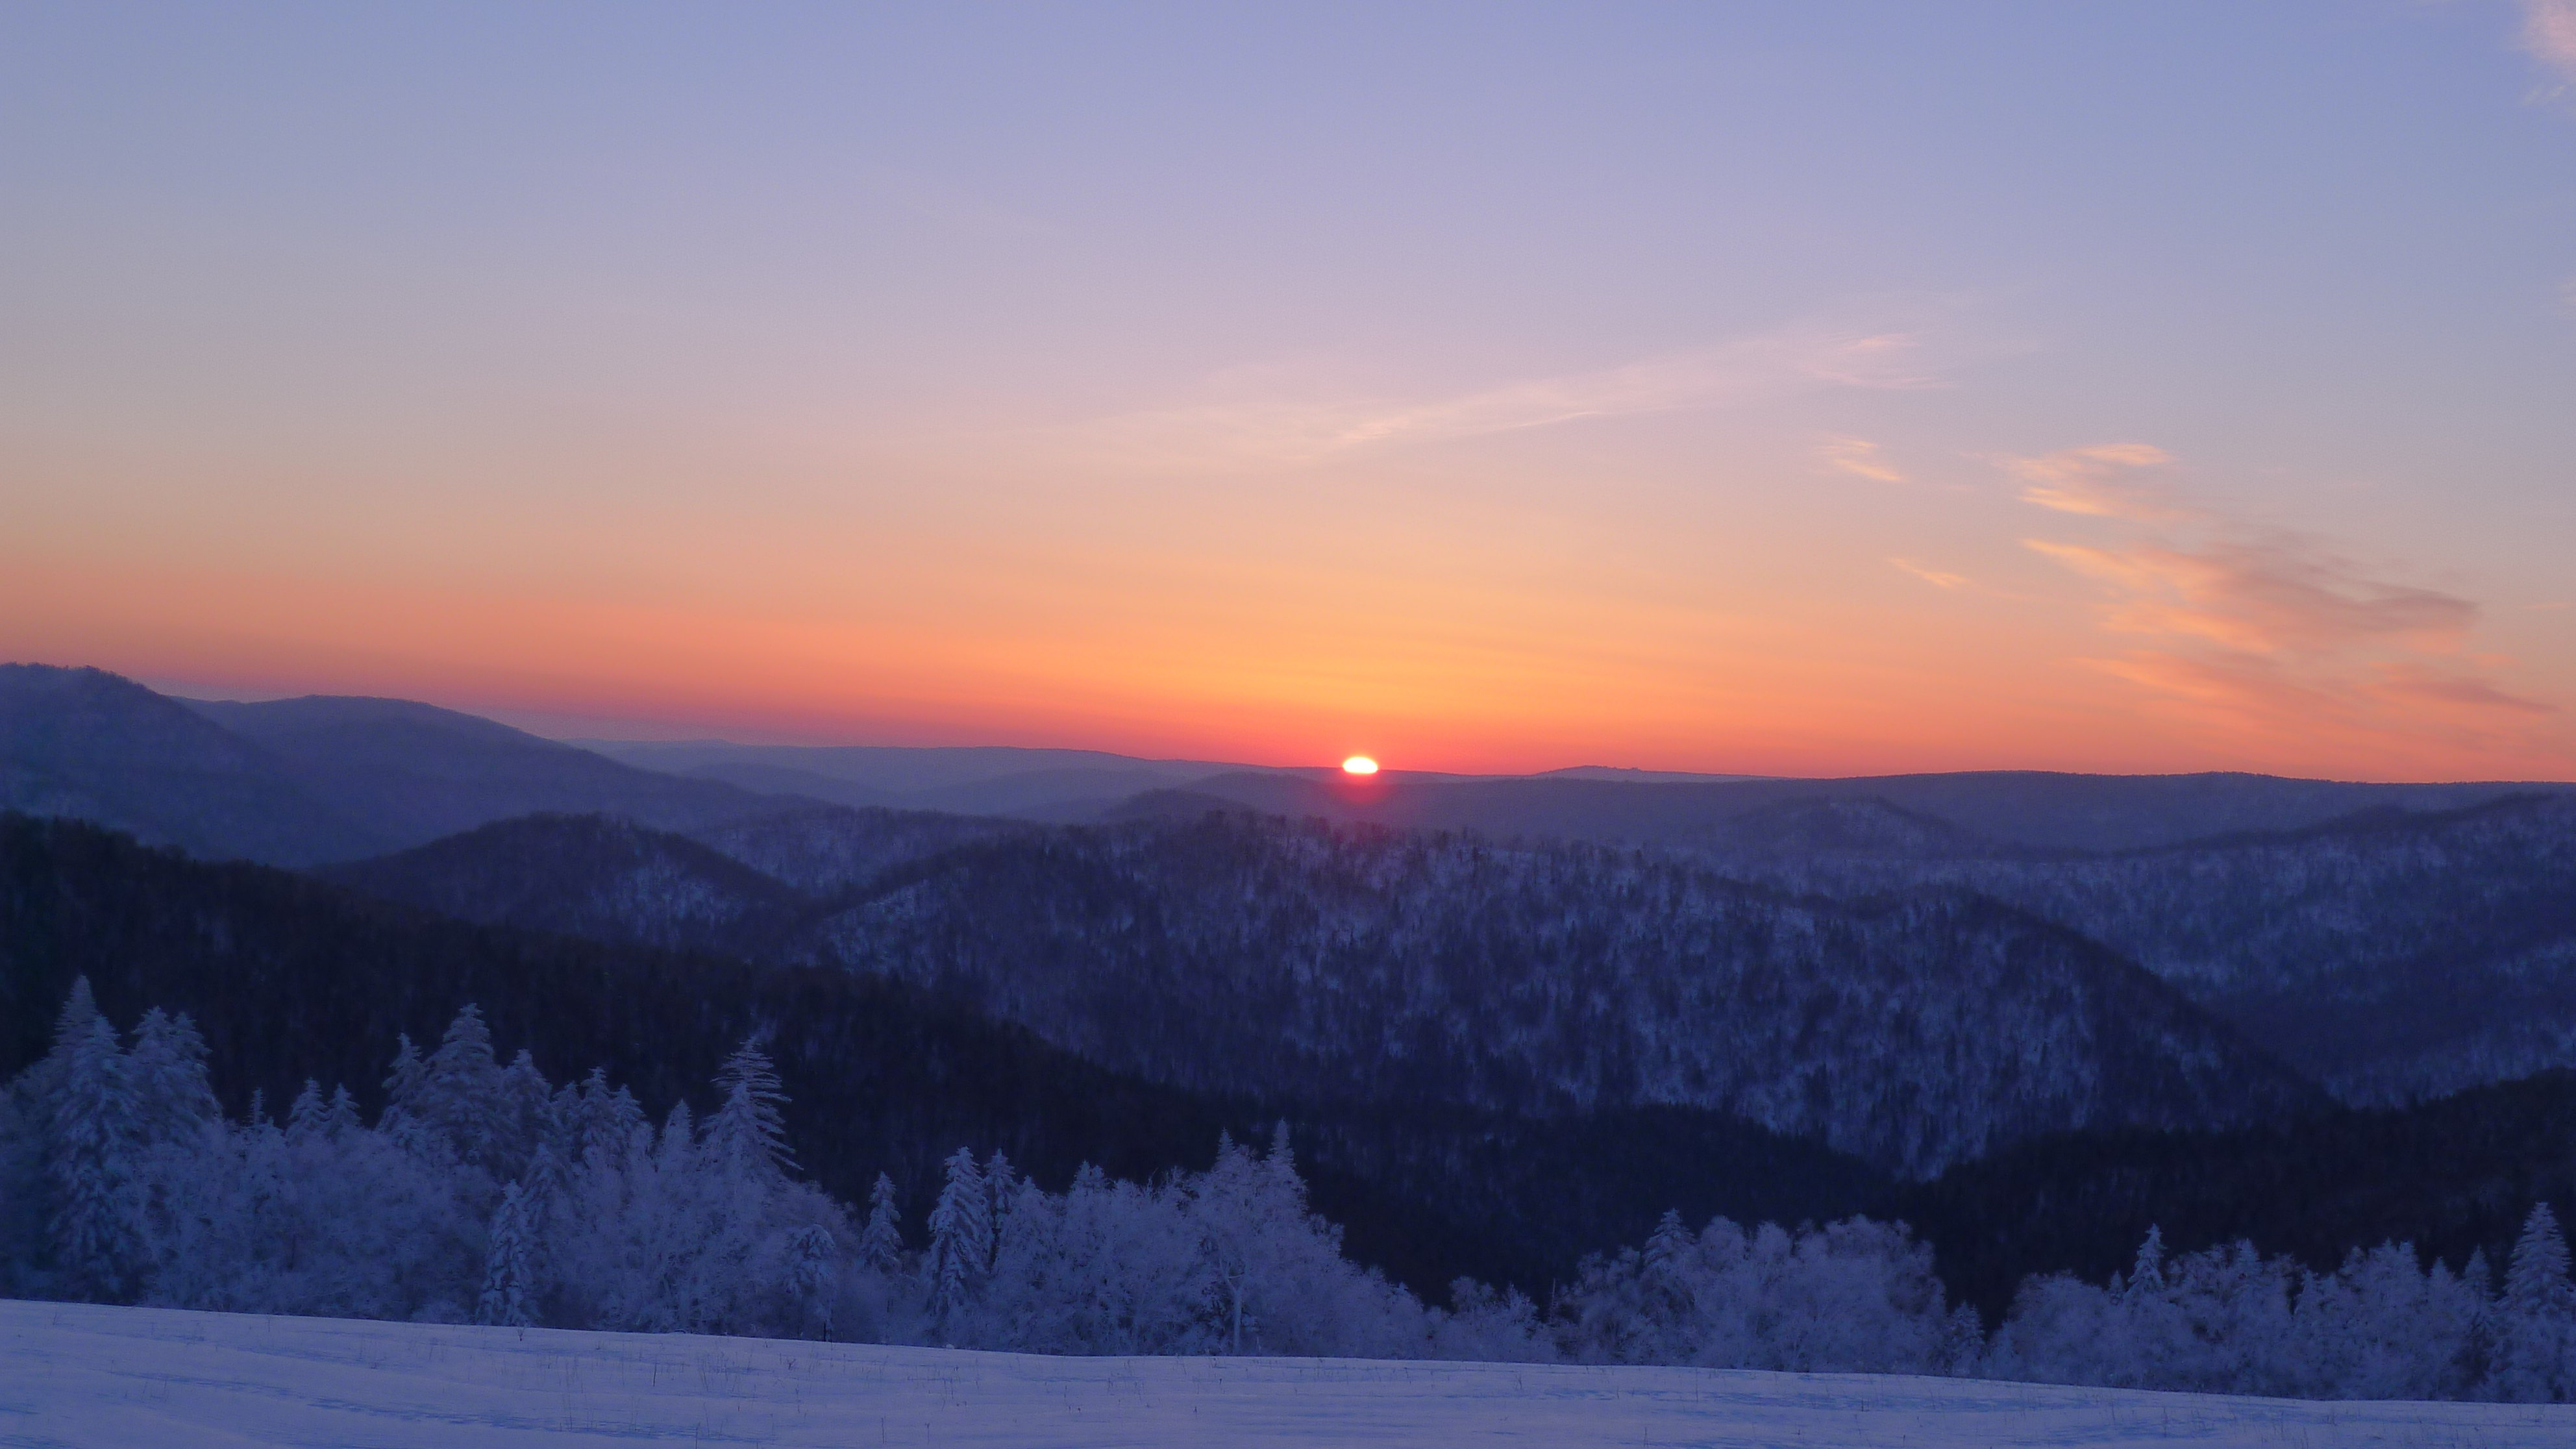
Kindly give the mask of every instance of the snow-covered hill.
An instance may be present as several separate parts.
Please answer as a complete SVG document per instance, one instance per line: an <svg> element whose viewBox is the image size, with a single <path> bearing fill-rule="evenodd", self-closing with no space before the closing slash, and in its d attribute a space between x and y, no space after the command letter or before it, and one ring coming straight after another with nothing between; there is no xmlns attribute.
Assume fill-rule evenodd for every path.
<svg viewBox="0 0 2576 1449"><path fill-rule="evenodd" d="M1911 1378L1652 1369L1261 1359L1079 1359L783 1341L391 1324L0 1300L0 1445L85 1449L324 1444L389 1449L455 1445L1070 1446L1608 1445L1992 1446L2193 1444L2205 1447L2468 1444L2500 1449L2576 1443L2576 1406L2296 1402Z"/></svg>

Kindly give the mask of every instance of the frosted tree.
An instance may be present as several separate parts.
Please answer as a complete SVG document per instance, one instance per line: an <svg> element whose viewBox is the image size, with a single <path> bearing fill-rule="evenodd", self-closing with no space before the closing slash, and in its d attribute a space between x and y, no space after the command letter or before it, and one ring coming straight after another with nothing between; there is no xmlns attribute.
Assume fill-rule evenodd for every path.
<svg viewBox="0 0 2576 1449"><path fill-rule="evenodd" d="M889 1175L880 1171L871 1189L868 1214L859 1249L861 1260L876 1273L891 1276L900 1269L904 1249L899 1228L900 1217L896 1186Z"/></svg>
<svg viewBox="0 0 2576 1449"><path fill-rule="evenodd" d="M423 1060L406 1036L387 1084L388 1106L383 1128L419 1150L452 1152L463 1162L492 1171L515 1171L523 1148L520 1103L495 1058L489 1032L478 1007L469 1003L452 1019L437 1050Z"/></svg>
<svg viewBox="0 0 2576 1449"><path fill-rule="evenodd" d="M786 1243L787 1287L806 1333L828 1340L833 1332L833 1298L839 1276L839 1251L830 1231L820 1224L809 1223L792 1231Z"/></svg>
<svg viewBox="0 0 2576 1449"><path fill-rule="evenodd" d="M328 1109L315 1079L307 1078L289 1108L285 1132L289 1141L300 1144L326 1134Z"/></svg>
<svg viewBox="0 0 2576 1449"><path fill-rule="evenodd" d="M85 981L78 982L58 1021L55 1051L60 1060L47 1105L52 1244L61 1288L69 1294L104 1301L122 1301L132 1292L142 1250L138 1231L141 1202L136 1173L141 1134L129 1062L107 1020L97 1012Z"/></svg>
<svg viewBox="0 0 2576 1449"><path fill-rule="evenodd" d="M2576 1284L2569 1281L2569 1249L2551 1208L2544 1202L2533 1206L2509 1258L2501 1300L2495 1305L2492 1386L2497 1397L2516 1402L2557 1402L2576 1396Z"/></svg>
<svg viewBox="0 0 2576 1449"><path fill-rule="evenodd" d="M1634 1249L1589 1263L1562 1300L1572 1356L1588 1361L1669 1363L1814 1372L1940 1372L1959 1357L1959 1322L1947 1307L1927 1249L1911 1240L1903 1227L1858 1218L1793 1233L1770 1223L1748 1229L1719 1217L1693 1239L1669 1213L1644 1252Z"/></svg>
<svg viewBox="0 0 2576 1449"><path fill-rule="evenodd" d="M2409 1244L2385 1244L2367 1253L2351 1252L2336 1273L2304 1275L2295 1305L2297 1381L2289 1387L2300 1396L2365 1399L2431 1399L2463 1397L2473 1385L2478 1330L2485 1306L2481 1291L2437 1261L2425 1270Z"/></svg>
<svg viewBox="0 0 2576 1449"><path fill-rule="evenodd" d="M1516 1288L1500 1291L1470 1278L1460 1278L1451 1284L1452 1311L1438 1316L1433 1325L1428 1356L1444 1359L1479 1362L1551 1362L1560 1355L1536 1304Z"/></svg>
<svg viewBox="0 0 2576 1449"><path fill-rule="evenodd" d="M138 1137L146 1146L192 1138L207 1125L220 1120L221 1111L209 1084L204 1040L187 1014L172 1017L156 1007L148 1010L137 1028L129 1060Z"/></svg>
<svg viewBox="0 0 2576 1449"><path fill-rule="evenodd" d="M515 1179L506 1185L488 1233L484 1279L478 1303L477 1321L488 1325L522 1327L534 1325L537 1289L531 1260L536 1233L528 1196Z"/></svg>
<svg viewBox="0 0 2576 1449"><path fill-rule="evenodd" d="M563 1125L571 1159L590 1165L621 1166L638 1153L638 1143L649 1143L651 1131L648 1117L627 1088L608 1084L604 1069L594 1068L580 1085L573 1101L568 1104Z"/></svg>
<svg viewBox="0 0 2576 1449"><path fill-rule="evenodd" d="M2166 1252L2159 1225L2151 1224L2134 1260L2126 1285L2128 1292L2135 1295L2158 1296L2168 1291L2164 1271Z"/></svg>
<svg viewBox="0 0 2576 1449"><path fill-rule="evenodd" d="M1022 1183L1014 1167L998 1147L986 1161L983 1170L984 1186L989 1204L992 1250L997 1256L1007 1231L1008 1219L1018 1200ZM992 1258L988 1256L985 1267L989 1274Z"/></svg>
<svg viewBox="0 0 2576 1449"><path fill-rule="evenodd" d="M1202 1279L1215 1345L1220 1351L1375 1356L1418 1351L1426 1326L1417 1302L1341 1257L1340 1230L1309 1212L1303 1183L1284 1149L1266 1161L1227 1139L1209 1170L1184 1181L1180 1206L1199 1248Z"/></svg>
<svg viewBox="0 0 2576 1449"><path fill-rule="evenodd" d="M748 1183L782 1179L794 1166L780 1109L788 1100L769 1058L748 1038L725 1061L716 1080L722 1102L706 1127L706 1149L712 1168L733 1182Z"/></svg>
<svg viewBox="0 0 2576 1449"><path fill-rule="evenodd" d="M971 1149L960 1147L945 1163L945 1182L928 1220L930 1243L925 1268L929 1278L931 1316L944 1332L953 1328L974 1299L992 1263L994 1245L988 1189Z"/></svg>

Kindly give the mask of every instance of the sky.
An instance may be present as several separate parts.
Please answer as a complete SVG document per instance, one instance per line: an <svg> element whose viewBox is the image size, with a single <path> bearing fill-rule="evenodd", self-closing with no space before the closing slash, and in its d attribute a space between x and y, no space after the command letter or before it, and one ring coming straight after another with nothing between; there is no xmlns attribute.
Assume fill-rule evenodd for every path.
<svg viewBox="0 0 2576 1449"><path fill-rule="evenodd" d="M258 7L9 6L0 17L0 658L103 666L187 694L399 694L569 734L826 743L1054 745L1289 765L1370 753L1395 768L1505 772L1587 764L1811 776L2004 767L2150 773L2224 768L2373 780L2576 777L2576 0L1969 4Z"/></svg>

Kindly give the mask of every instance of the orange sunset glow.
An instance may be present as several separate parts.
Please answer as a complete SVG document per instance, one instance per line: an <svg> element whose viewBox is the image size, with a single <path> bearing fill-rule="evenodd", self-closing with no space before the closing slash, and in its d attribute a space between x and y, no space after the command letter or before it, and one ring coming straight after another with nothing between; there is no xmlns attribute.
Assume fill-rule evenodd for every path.
<svg viewBox="0 0 2576 1449"><path fill-rule="evenodd" d="M2144 122L2164 101L2139 77L2059 129L2004 118L2059 113L2008 53L1960 37L1778 38L1764 72L1714 36L1669 37L1815 125L1748 111L1677 75L1508 103L1473 79L1608 38L1503 31L1469 45L1410 29L1315 60L1337 84L1254 65L1221 96L1125 103L998 79L1021 61L1111 39L925 32L740 54L731 88L675 104L648 78L675 37L648 26L604 54L579 126L532 72L458 88L405 80L394 24L347 53L395 99L346 117L290 47L158 37L173 84L154 95L31 80L8 100L62 151L11 176L12 385L0 402L0 657L104 666L183 694L400 694L564 734L832 743L1012 743L1298 765L1368 739L1413 770L1526 771L1580 764L1799 775L2016 767L2123 772L2235 769L2385 780L2576 774L2576 622L2564 560L2575 415L2514 380L2570 375L2576 326L2552 310L2576 250L2440 231L2375 182L2247 231L2134 202L2204 163ZM2509 207L2517 166L2563 178L2576 121L2509 78L2536 61L2448 13L2411 19L2452 110L2382 118L2377 81L2336 94L2439 193ZM2187 59L2230 133L2283 138L2230 162L2242 187L2338 186L2324 136L2236 81L2255 53ZM113 202L119 182L214 141L187 95L220 79L275 98L216 120L228 183ZM2326 288L2324 254L2356 276L2405 265L2467 361ZM1562 132L1620 162L1562 173L1512 158ZM1977 80L1914 96L1925 45ZM398 186L371 168L376 151L413 158ZM1993 114L1953 101L2001 86Z"/></svg>

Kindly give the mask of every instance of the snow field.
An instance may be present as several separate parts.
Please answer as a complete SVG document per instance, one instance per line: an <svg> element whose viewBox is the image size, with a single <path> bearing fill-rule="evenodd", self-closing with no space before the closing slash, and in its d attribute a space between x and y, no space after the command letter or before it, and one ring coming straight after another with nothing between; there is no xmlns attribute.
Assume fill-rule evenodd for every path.
<svg viewBox="0 0 2576 1449"><path fill-rule="evenodd" d="M387 1323L0 1300L0 1444L15 1449L203 1449L326 1445L357 1449L544 1446L1028 1446L1033 1449L1382 1445L1715 1446L1914 1447L2194 1445L2212 1449L2308 1449L2381 1445L2420 1449L2563 1449L2576 1444L2576 1406L2266 1400L1890 1376L1270 1358L1071 1358L778 1340Z"/></svg>

